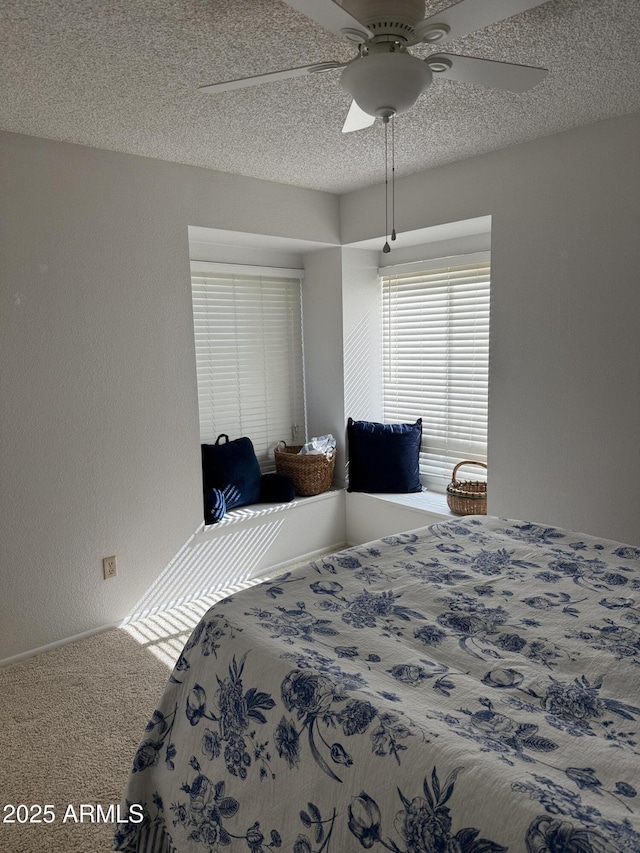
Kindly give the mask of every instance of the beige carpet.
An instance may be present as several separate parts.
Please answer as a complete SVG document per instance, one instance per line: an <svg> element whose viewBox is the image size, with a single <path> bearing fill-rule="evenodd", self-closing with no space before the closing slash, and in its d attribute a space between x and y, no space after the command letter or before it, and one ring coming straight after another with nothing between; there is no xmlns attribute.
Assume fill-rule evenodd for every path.
<svg viewBox="0 0 640 853"><path fill-rule="evenodd" d="M76 822L68 807L80 818L80 804L101 805L104 812L120 802L134 753L168 677L171 667L194 624L222 593L131 624L127 628L111 630L0 669L0 852L5 853L102 853L110 850L115 823ZM11 811L8 806L54 806L41 816L52 823L6 823L7 818L37 817L36 809Z"/></svg>

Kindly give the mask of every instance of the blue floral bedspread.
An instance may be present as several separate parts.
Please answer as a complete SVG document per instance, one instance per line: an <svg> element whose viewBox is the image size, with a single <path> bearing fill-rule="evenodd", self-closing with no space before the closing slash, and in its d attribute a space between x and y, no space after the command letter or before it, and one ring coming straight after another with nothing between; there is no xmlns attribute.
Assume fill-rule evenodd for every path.
<svg viewBox="0 0 640 853"><path fill-rule="evenodd" d="M120 824L113 849L149 853L240 851L247 853L356 853L363 849L401 853L618 853L640 849L640 549L540 525L488 517L468 517L351 548L272 579L216 604L201 620L182 652L135 756L124 801L144 806L144 820Z"/></svg>

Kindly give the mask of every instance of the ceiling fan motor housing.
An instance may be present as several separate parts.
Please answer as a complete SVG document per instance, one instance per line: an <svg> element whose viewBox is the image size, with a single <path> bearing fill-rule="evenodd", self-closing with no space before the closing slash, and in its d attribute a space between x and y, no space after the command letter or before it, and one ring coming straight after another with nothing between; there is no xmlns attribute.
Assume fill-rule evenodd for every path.
<svg viewBox="0 0 640 853"><path fill-rule="evenodd" d="M417 24L423 20L425 11L424 0L344 0L343 7L356 18L368 27L373 34L373 42L377 37L391 36L403 41L412 40Z"/></svg>
<svg viewBox="0 0 640 853"><path fill-rule="evenodd" d="M429 85L432 79L431 71L425 62L408 53L399 51L373 52L355 59L344 68L341 77L341 85L352 97L360 108L369 115L387 117L410 109L420 95Z"/></svg>

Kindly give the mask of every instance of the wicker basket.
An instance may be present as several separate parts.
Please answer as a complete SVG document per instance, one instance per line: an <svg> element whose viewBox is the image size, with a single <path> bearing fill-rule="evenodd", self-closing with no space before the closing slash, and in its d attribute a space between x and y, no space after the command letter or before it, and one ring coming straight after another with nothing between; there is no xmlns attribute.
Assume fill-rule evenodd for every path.
<svg viewBox="0 0 640 853"><path fill-rule="evenodd" d="M457 464L453 470L452 481L447 487L447 500L449 507L454 514L462 516L476 514L487 515L487 485L486 481L457 480L458 469L464 465L477 465L487 469L487 464L470 460L466 460Z"/></svg>
<svg viewBox="0 0 640 853"><path fill-rule="evenodd" d="M302 496L310 496L319 494L331 488L335 463L335 452L329 457L323 454L310 454L300 455L301 445L287 445L281 441L274 451L276 471L289 477L294 483L296 494Z"/></svg>

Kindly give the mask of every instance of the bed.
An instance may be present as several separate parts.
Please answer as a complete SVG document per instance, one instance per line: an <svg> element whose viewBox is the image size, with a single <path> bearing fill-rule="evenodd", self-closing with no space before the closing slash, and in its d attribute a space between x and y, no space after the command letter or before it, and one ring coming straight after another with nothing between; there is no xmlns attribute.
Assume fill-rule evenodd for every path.
<svg viewBox="0 0 640 853"><path fill-rule="evenodd" d="M113 848L128 853L276 853L355 853L364 849L397 853L619 853L640 848L640 548L522 521L470 516L353 547L282 574L217 603L199 622L178 660L136 752L123 805L130 822L118 825Z"/></svg>

